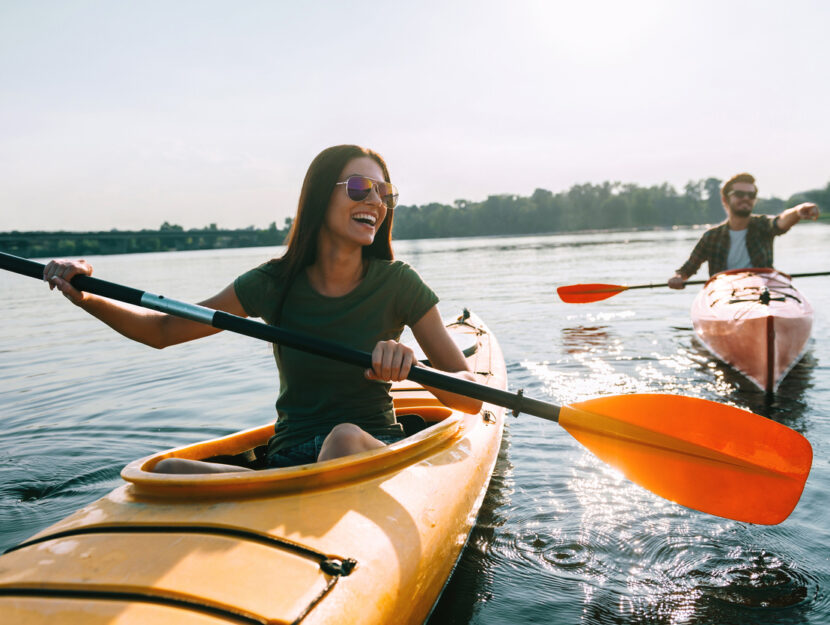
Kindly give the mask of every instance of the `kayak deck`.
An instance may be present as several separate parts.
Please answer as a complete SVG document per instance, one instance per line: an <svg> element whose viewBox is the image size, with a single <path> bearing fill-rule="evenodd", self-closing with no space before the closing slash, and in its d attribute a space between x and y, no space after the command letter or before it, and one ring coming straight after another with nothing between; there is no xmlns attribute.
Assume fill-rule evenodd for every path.
<svg viewBox="0 0 830 625"><path fill-rule="evenodd" d="M696 334L711 353L741 373L763 391L774 392L784 377L805 353L812 327L813 310L809 302L793 285L788 275L771 268L760 268L725 271L713 276L698 294L692 304L691 313Z"/></svg>
<svg viewBox="0 0 830 625"><path fill-rule="evenodd" d="M392 386L397 414L418 414L428 427L391 446L344 458L292 468L209 475L171 475L151 473L152 467L164 457L205 458L243 453L264 443L274 430L270 424L226 437L159 453L130 463L121 474L127 483L0 557L0 611L15 623L197 623L423 623L445 584L473 526L500 448L504 409L488 404L475 416L452 411L419 385L406 381ZM474 317L449 326L450 332L475 335L476 347L467 357L480 382L504 389L506 378L503 357L494 336Z"/></svg>

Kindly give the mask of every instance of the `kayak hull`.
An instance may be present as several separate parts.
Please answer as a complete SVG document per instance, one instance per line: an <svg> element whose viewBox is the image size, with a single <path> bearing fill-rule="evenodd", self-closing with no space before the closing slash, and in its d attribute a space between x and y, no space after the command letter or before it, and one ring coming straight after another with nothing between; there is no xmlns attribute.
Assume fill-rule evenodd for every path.
<svg viewBox="0 0 830 625"><path fill-rule="evenodd" d="M741 373L760 389L771 393L777 389L781 381L804 354L809 340L813 321L813 310L809 302L793 285L788 275L770 268L725 271L715 275L704 286L693 301L691 315L696 334L711 353Z"/></svg>
<svg viewBox="0 0 830 625"><path fill-rule="evenodd" d="M488 404L475 416L452 411L415 383L405 381L392 386L397 414L418 414L428 427L399 442L379 450L299 467L210 475L163 475L150 472L155 464L165 457L200 458L237 455L265 444L274 427L267 425L219 439L164 452L130 463L121 474L127 483L0 557L0 612L16 623L174 623L178 624L261 623L424 623L443 589L472 529L496 461L502 437L504 409ZM476 348L467 358L480 383L506 387L504 360L494 335L474 316L449 325L450 333L475 336Z"/></svg>

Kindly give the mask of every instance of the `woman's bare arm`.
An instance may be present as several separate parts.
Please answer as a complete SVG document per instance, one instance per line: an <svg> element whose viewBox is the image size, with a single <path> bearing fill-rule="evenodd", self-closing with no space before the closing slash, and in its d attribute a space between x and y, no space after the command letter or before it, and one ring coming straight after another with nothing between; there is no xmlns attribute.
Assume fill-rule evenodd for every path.
<svg viewBox="0 0 830 625"><path fill-rule="evenodd" d="M459 348L450 336L441 318L437 306L433 306L412 328L413 334L433 367L452 374L461 379L475 381L475 375L470 371L467 361ZM473 415L481 410L482 404L480 400L438 389L429 388L441 402L450 407Z"/></svg>
<svg viewBox="0 0 830 625"><path fill-rule="evenodd" d="M44 280L48 282L51 290L56 288L68 299L124 336L131 339L158 349L215 334L221 330L204 324L146 309L77 290L69 282L77 274L92 275L92 267L83 260L77 261L55 260L47 264L44 273ZM240 316L247 316L239 301L232 284L215 295L201 302L200 305Z"/></svg>

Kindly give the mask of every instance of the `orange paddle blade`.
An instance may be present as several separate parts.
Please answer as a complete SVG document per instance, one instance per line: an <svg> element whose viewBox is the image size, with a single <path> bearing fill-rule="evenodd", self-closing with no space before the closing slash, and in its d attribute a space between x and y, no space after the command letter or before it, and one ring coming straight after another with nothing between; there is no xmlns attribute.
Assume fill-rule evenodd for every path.
<svg viewBox="0 0 830 625"><path fill-rule="evenodd" d="M599 301L609 298L629 288L624 286L605 284L578 284L573 285L558 287L557 292L562 301L569 303L587 303Z"/></svg>
<svg viewBox="0 0 830 625"><path fill-rule="evenodd" d="M698 398L660 394L633 394L598 398L562 407L559 422L570 434L602 460L618 469L630 479L658 495L692 509L735 520L768 525L778 524L788 517L799 500L811 467L812 449L806 438L789 428L748 411Z"/></svg>

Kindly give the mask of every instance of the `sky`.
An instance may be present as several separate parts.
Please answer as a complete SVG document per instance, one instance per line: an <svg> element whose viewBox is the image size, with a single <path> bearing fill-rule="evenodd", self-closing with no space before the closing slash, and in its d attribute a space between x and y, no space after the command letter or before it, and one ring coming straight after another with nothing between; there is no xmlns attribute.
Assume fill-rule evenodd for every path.
<svg viewBox="0 0 830 625"><path fill-rule="evenodd" d="M800 191L825 187L830 181L830 39L826 35L830 4L822 0L758 1L543 0L405 1L114 0L0 0L0 231L156 229L165 221L190 229L216 224L221 228L281 226L294 213L304 173L314 156L329 145L355 143L376 149L387 160L403 206L483 200L494 194L530 195L537 187L559 192L577 184L616 181L647 186L668 183L681 191L688 181L749 171L758 178L760 196L786 198Z"/></svg>

